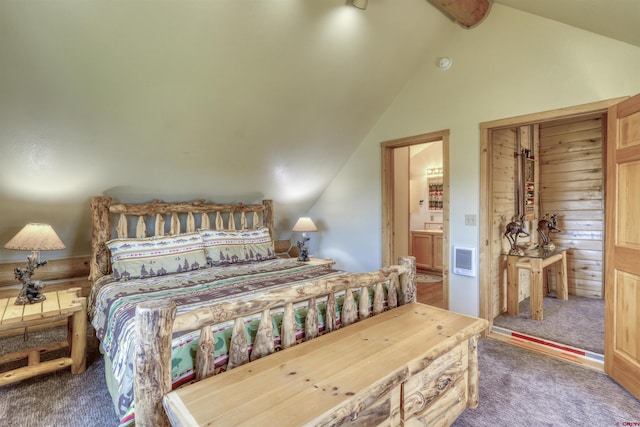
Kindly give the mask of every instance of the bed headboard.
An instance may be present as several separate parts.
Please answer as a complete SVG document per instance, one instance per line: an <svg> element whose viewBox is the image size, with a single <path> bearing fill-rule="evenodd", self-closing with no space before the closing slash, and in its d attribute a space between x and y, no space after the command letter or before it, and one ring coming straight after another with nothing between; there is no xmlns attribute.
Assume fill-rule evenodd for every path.
<svg viewBox="0 0 640 427"><path fill-rule="evenodd" d="M91 207L92 234L90 272L89 280L93 282L112 271L106 242L116 237L121 238L133 237L137 238L168 235L194 231L200 228L214 228L218 230L241 229L250 229L263 226L268 228L272 239L274 239L274 221L272 200L263 200L261 204L246 205L241 203L229 204L206 203L204 199L191 202L168 203L157 200L142 204L114 204L111 197L99 196L92 198Z"/></svg>

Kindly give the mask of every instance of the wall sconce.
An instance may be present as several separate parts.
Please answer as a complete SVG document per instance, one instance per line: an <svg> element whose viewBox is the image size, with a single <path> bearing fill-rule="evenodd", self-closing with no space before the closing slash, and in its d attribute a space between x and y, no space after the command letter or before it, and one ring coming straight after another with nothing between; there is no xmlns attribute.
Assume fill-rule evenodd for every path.
<svg viewBox="0 0 640 427"><path fill-rule="evenodd" d="M318 232L317 228L313 222L310 217L301 217L294 226L292 231L298 232L302 232L302 239L297 241L297 245L300 250L300 253L298 259L300 261L309 261L308 249L305 243L310 240L306 233L309 232Z"/></svg>
<svg viewBox="0 0 640 427"><path fill-rule="evenodd" d="M357 8L364 10L366 10L368 4L368 0L353 0L353 6L355 6Z"/></svg>
<svg viewBox="0 0 640 427"><path fill-rule="evenodd" d="M12 238L3 248L14 250L32 251L31 255L27 256L28 262L25 269L15 268L14 271L15 278L19 280L23 285L21 290L15 302L16 305L21 305L41 302L47 298L39 291L43 287L40 281L35 282L30 279L32 275L38 267L45 265L48 261L40 261L39 256L40 251L60 250L65 248L65 246L51 226L47 224L29 223Z"/></svg>

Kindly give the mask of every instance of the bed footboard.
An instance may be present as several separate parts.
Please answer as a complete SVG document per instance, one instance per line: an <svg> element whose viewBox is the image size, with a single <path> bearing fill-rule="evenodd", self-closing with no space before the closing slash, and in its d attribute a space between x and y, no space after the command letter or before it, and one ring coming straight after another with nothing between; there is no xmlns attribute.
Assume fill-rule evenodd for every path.
<svg viewBox="0 0 640 427"><path fill-rule="evenodd" d="M328 279L307 282L297 285L266 292L252 299L241 298L216 304L177 316L174 302L145 302L137 305L135 319L136 336L134 370L135 421L137 426L170 426L162 405L162 397L171 390L171 335L176 332L200 330L200 341L196 357L196 381L213 374L214 348L210 325L233 320L234 324L229 355L228 370L274 352L274 334L270 312L275 308L285 307L280 334L282 349L295 345L296 337L293 304L308 301L308 306L304 330L305 340L313 339L319 334L316 298L326 297L326 313L324 333L328 333L337 328L336 309L336 294L344 292L340 323L341 327L384 311L385 289L386 284L387 309L416 301L415 270L415 257L401 257L398 265L384 268L370 273L348 274ZM259 328L250 353L243 318L261 312ZM369 304L369 293L362 290L373 290L373 304ZM354 293L360 295L360 301L356 304Z"/></svg>

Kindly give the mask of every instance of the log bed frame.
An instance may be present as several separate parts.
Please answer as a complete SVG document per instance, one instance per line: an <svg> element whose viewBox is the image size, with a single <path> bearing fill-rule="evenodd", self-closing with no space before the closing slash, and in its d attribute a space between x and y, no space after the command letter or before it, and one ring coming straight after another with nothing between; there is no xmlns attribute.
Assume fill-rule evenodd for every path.
<svg viewBox="0 0 640 427"><path fill-rule="evenodd" d="M171 391L171 338L173 333L200 330L200 340L195 363L196 381L214 375L214 344L210 326L224 321L234 321L227 370L275 352L274 346L271 310L284 307L281 336L281 347L285 349L296 344L294 313L294 303L309 302L305 326L305 341L318 337L318 315L316 298L327 297L327 305L324 334L337 329L335 313L336 293L345 292L341 316L341 327L382 312L384 308L384 285L388 283L388 309L416 301L415 257L400 257L398 265L382 268L374 272L355 274L346 273L337 277L310 281L293 286L272 290L250 298L242 297L218 303L176 316L176 306L172 301L140 303L136 308L135 321L136 341L135 345L134 376L135 421L137 426L166 426L170 424L162 406L162 397ZM200 217L199 228L208 228L210 223L209 215L215 216L215 229L235 229L238 217L241 228L256 228L261 225L269 228L272 238L274 237L272 200L263 200L262 204L214 204L199 200L195 202L165 203L156 200L145 204L112 204L112 198L100 196L92 199L91 207L93 228L90 279L93 282L112 271L106 242L112 238L112 216L120 216L115 228L118 238L129 237L130 217L134 217L136 237L146 237L147 224L153 223L155 235L167 235L165 217L169 218L169 234L196 230L196 216ZM250 356L244 326L244 317L259 314L261 319ZM363 299L357 310L353 293L363 288L373 289L374 294L372 310L368 306L368 292L358 292ZM253 216L252 226L248 226L248 219Z"/></svg>

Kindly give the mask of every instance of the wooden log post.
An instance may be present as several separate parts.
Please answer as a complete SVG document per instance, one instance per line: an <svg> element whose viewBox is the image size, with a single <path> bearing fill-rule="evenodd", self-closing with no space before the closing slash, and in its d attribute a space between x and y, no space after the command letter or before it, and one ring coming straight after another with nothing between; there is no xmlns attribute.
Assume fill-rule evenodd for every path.
<svg viewBox="0 0 640 427"><path fill-rule="evenodd" d="M310 340L318 336L318 314L316 298L315 297L311 297L308 302L308 306L305 321L305 340Z"/></svg>
<svg viewBox="0 0 640 427"><path fill-rule="evenodd" d="M389 309L396 308L398 305L398 296L399 282L398 277L399 276L395 275L390 278L388 286L387 304Z"/></svg>
<svg viewBox="0 0 640 427"><path fill-rule="evenodd" d="M293 303L289 302L285 306L282 323L280 334L281 344L281 348L286 349L296 344L296 338L295 325Z"/></svg>
<svg viewBox="0 0 640 427"><path fill-rule="evenodd" d="M448 15L458 22L461 27L469 29L474 27L481 23L485 19L489 12L491 7L491 0L432 0L437 5Z"/></svg>
<svg viewBox="0 0 640 427"><path fill-rule="evenodd" d="M199 342L196 354L195 366L196 376L196 381L206 378L214 374L215 366L215 345L213 339L213 334L210 326L201 327Z"/></svg>
<svg viewBox="0 0 640 427"><path fill-rule="evenodd" d="M399 257L399 264L406 267L406 273L400 276L400 293L399 304L402 305L412 302L416 302L417 295L416 286L416 261L415 257L409 256L407 257Z"/></svg>
<svg viewBox="0 0 640 427"><path fill-rule="evenodd" d="M384 310L384 291L382 282L375 285L374 297L373 302L373 314L376 315L380 313Z"/></svg>
<svg viewBox="0 0 640 427"><path fill-rule="evenodd" d="M479 374L478 357L477 346L479 338L479 333L469 338L468 344L469 348L468 355L468 376L469 380L468 385L468 408L477 408L479 404Z"/></svg>
<svg viewBox="0 0 640 427"><path fill-rule="evenodd" d="M273 353L275 349L274 342L273 324L270 310L267 309L262 312L261 318L252 349L250 357L251 361L255 360Z"/></svg>
<svg viewBox="0 0 640 427"><path fill-rule="evenodd" d="M110 213L109 209L112 199L109 197L93 197L91 204L91 211L93 228L92 231L92 241L90 267L90 273L89 280L93 282L107 273L109 264L109 257L107 249L104 243L110 239L111 227Z"/></svg>
<svg viewBox="0 0 640 427"><path fill-rule="evenodd" d="M162 399L164 395L171 391L171 343L173 324L176 313L176 304L169 301L150 302L141 302L136 308L135 317L134 381L135 419L136 427L148 427L169 426L169 422L162 405Z"/></svg>
<svg viewBox="0 0 640 427"><path fill-rule="evenodd" d="M341 316L341 324L343 327L354 323L357 319L358 314L355 307L355 302L352 289L348 287L345 292Z"/></svg>
<svg viewBox="0 0 640 427"><path fill-rule="evenodd" d="M275 240L274 220L273 213L274 215L273 208L273 201L268 199L264 199L262 203L264 207L263 218L263 225L268 226L272 240Z"/></svg>
<svg viewBox="0 0 640 427"><path fill-rule="evenodd" d="M328 333L334 331L336 328L336 300L334 292L330 292L327 297L324 328L324 333Z"/></svg>
<svg viewBox="0 0 640 427"><path fill-rule="evenodd" d="M359 320L363 320L369 317L369 296L368 289L366 285L362 285L360 289L359 299L358 306Z"/></svg>
<svg viewBox="0 0 640 427"><path fill-rule="evenodd" d="M226 368L229 370L249 362L248 349L248 342L245 324L243 318L240 317L235 319L232 334L231 342L229 350L229 360Z"/></svg>

